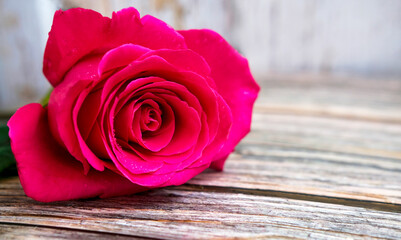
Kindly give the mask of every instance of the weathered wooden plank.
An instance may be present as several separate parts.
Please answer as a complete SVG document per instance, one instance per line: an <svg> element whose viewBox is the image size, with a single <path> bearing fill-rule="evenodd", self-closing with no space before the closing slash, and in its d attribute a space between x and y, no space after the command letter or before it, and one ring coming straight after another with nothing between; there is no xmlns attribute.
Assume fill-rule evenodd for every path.
<svg viewBox="0 0 401 240"><path fill-rule="evenodd" d="M386 212L357 207L256 195L240 194L242 193L200 191L190 186L166 188L126 197L49 203L40 203L29 199L23 195L17 179L13 179L0 182L0 223L5 224L9 223L53 227L68 229L82 229L94 232L116 233L126 235L167 239L182 239L239 238L291 238L308 239L381 238L396 239L401 237L401 213Z"/></svg>
<svg viewBox="0 0 401 240"><path fill-rule="evenodd" d="M401 81L394 80L382 81L371 79L325 78L301 76L286 78L282 76L271 76L268 80L262 83L262 91L256 105L252 126L252 131L237 148L237 155L231 156L223 173L207 172L190 181L192 184L213 186L249 188L304 194L390 203L401 203L401 94Z"/></svg>
<svg viewBox="0 0 401 240"><path fill-rule="evenodd" d="M15 240L22 239L61 239L75 239L96 240L119 239L123 240L128 239L148 239L146 238L142 238L131 236L125 236L120 234L114 233L109 234L90 231L71 229L67 229L55 227L47 227L34 225L12 224L8 224L0 223L0 239L11 239Z"/></svg>
<svg viewBox="0 0 401 240"><path fill-rule="evenodd" d="M285 144L300 147L306 147L317 150L334 151L354 154L401 159L401 124L393 124L343 119L333 119L321 117L314 117L294 115L264 114L254 114L253 129L252 133L248 136L244 142L253 143L258 143L271 142Z"/></svg>
<svg viewBox="0 0 401 240"><path fill-rule="evenodd" d="M400 79L381 79L377 78L373 79L350 77L345 77L318 75L268 75L264 78L258 79L261 86L262 90L256 103L255 111L263 113L289 113L295 115L301 115L318 116L369 121L378 121L394 123L401 123L401 83Z"/></svg>
<svg viewBox="0 0 401 240"><path fill-rule="evenodd" d="M253 131L242 142L237 148L235 155L231 155L226 164L224 172L220 173L209 171L194 178L190 183L200 185L249 188L311 194L315 195L393 203L401 204L401 124L394 124L356 120L316 117L295 115L263 114L255 113L253 121Z"/></svg>
<svg viewBox="0 0 401 240"><path fill-rule="evenodd" d="M262 82L262 91L256 105L253 117L252 131L237 148L237 154L230 157L223 173L207 172L190 181L193 184L216 186L250 188L334 197L401 204L401 93L401 81L394 80L382 81L372 79L324 78L313 76L293 76L288 78L281 76L270 76L267 81Z"/></svg>

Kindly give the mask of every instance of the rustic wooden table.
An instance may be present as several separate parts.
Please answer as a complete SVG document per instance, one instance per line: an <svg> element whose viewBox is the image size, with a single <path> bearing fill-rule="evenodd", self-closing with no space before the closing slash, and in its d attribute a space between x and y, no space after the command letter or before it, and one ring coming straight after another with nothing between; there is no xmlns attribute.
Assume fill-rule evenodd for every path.
<svg viewBox="0 0 401 240"><path fill-rule="evenodd" d="M357 79L305 76L285 77L271 76L262 84L262 91L255 108L252 132L237 148L228 161L224 172L207 171L182 186L165 188L131 196L108 199L96 199L50 203L38 203L26 197L17 177L0 179L0 238L9 239L19 238L118 239L132 238L181 239L269 238L334 239L368 239L372 238L401 239L401 81L391 80Z"/></svg>

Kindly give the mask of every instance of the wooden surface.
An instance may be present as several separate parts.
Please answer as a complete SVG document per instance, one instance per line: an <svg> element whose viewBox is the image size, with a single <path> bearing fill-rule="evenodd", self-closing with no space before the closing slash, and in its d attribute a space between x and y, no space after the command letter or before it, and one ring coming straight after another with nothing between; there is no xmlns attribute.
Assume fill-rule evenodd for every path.
<svg viewBox="0 0 401 240"><path fill-rule="evenodd" d="M78 239L150 239L224 239L228 238L249 239L285 239L289 238L306 239L401 239L401 81L307 76L269 76L267 81L262 82L262 91L255 108L252 131L240 144L227 162L224 172L206 171L184 185L155 190L131 196L107 199L96 199L51 203L38 203L26 197L17 178L0 179L0 238L9 239Z"/></svg>

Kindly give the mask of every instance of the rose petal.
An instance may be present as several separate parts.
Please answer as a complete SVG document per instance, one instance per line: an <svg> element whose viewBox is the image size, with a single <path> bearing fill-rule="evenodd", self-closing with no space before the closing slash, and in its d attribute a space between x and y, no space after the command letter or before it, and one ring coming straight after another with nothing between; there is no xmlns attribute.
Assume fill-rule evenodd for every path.
<svg viewBox="0 0 401 240"><path fill-rule="evenodd" d="M196 118L204 113L203 112L198 100L185 87L174 82L166 81L156 77L151 77L147 78L139 79L131 82L119 97L126 98L135 98L135 96L141 96L140 99L148 96L155 99L167 109L174 105L173 109L178 110L181 108L175 105L178 103L183 102L187 105L191 104L190 107L197 110L195 111L189 110L184 112L186 115L193 113ZM187 151L198 139L198 134L193 134L196 128L192 127L186 127L179 123L180 129L175 128L177 133L173 139L173 143L162 150L160 146L157 150L159 152L148 152L145 150L150 147L142 142L139 142L145 149L137 149L137 153L145 159L160 159L155 155L160 155L162 160L170 163L172 161L175 163L179 163L183 158L177 156L180 152ZM190 136L192 137L185 140L186 144L179 144L182 151L178 151L173 147L176 146L180 139L186 139L181 137L178 137L184 129L192 129ZM152 136L152 141L159 141L164 139L159 131L151 132L145 134L145 139ZM171 119L167 111L163 121ZM133 135L138 136L142 135L137 127L137 132ZM207 98L212 101L211 102L215 104L213 100L214 96L212 92L212 97ZM205 122L200 126L207 127L207 123ZM117 103L120 104L127 101L121 100ZM199 144L203 144L204 142L203 137ZM188 116L185 116L185 119L192 119ZM169 104L165 103L166 100L170 100ZM183 113L182 110L177 113ZM207 144L209 139L205 140ZM128 95L123 93L131 93ZM194 141L191 143L190 139ZM160 97L152 96L156 95ZM191 154L189 151L187 154Z"/></svg>
<svg viewBox="0 0 401 240"><path fill-rule="evenodd" d="M172 176L170 180L163 184L162 186L169 186L174 185L176 186L181 185L185 183L189 180L203 171L209 167L210 163L209 161L209 163L195 168L187 168L177 172Z"/></svg>
<svg viewBox="0 0 401 240"><path fill-rule="evenodd" d="M134 110L135 101L132 102L126 105L118 112L114 118L114 126L116 137L123 140L128 143L129 139L129 138L134 139L136 140L136 136L133 131L132 124L134 116L135 111ZM113 118L113 116L110 117Z"/></svg>
<svg viewBox="0 0 401 240"><path fill-rule="evenodd" d="M92 167L99 171L104 171L104 165L105 167L104 161L102 161L99 157L95 155L91 149L90 149L80 133L80 129L78 125L78 115L82 105L85 99L90 91L90 89L85 89L80 95L75 103L75 105L73 108L72 114L72 118L74 125L74 131L80 147L82 154ZM94 112L90 111L89 110L88 114L92 112L92 114L96 113L97 114L99 110L94 108ZM98 115L92 115L92 117L88 117L88 119L90 119L95 117Z"/></svg>
<svg viewBox="0 0 401 240"><path fill-rule="evenodd" d="M225 100L231 109L233 117L233 125L228 139L222 150L216 155L215 160L223 161L226 157L234 148L238 143L250 130L252 112L252 108L260 88L253 78L250 72L247 60L243 57L223 39L220 35L213 31L204 29L205 30L197 30L179 31L184 37L188 47L196 52L205 58L211 68L211 75L216 84L218 92ZM222 170L222 163L217 166L212 166L218 169Z"/></svg>
<svg viewBox="0 0 401 240"><path fill-rule="evenodd" d="M132 83L136 82L142 78L142 81L149 81L146 77L152 76L161 78L164 76L168 76L173 73L175 69L171 65L167 64L162 58L156 56L152 56L148 58L140 61L135 61L133 62L123 69L117 72L107 79L106 83L102 89L102 93L101 102L106 103L114 99L118 91L120 91L124 84L130 81ZM135 79L135 81L131 81L131 80Z"/></svg>
<svg viewBox="0 0 401 240"><path fill-rule="evenodd" d="M175 131L170 143L164 148L159 150L160 155L168 155L180 153L184 152L195 145L197 141L202 127L200 117L196 111L185 102L173 96L165 94L160 94L159 96L166 100L168 104L172 107L175 117ZM150 138L150 137L145 140L149 143L156 142L158 137L157 135Z"/></svg>
<svg viewBox="0 0 401 240"><path fill-rule="evenodd" d="M213 116L206 119L209 129L209 134L210 140L213 140L218 130L219 118L214 116L218 116L217 96L213 90L208 85L205 79L193 72L183 71L185 72L170 72L166 74L165 70L159 72L154 69L156 75L165 75L166 80L164 80L159 77L151 77L138 79L129 83L125 91L125 92L133 95L146 91L150 91L155 94L164 93L168 94L167 90L172 92L195 109L196 109L199 114L204 111L207 116ZM172 69L167 66L174 67L157 56L153 55L141 61L135 62L124 70L135 69L137 72L139 68L143 70L142 66L154 62L156 66L165 67L165 69ZM123 93L119 96L124 98L127 95Z"/></svg>
<svg viewBox="0 0 401 240"><path fill-rule="evenodd" d="M137 105L138 110L135 113L134 119L132 127L138 133L135 135L140 136L139 142L142 146L151 151L156 152L164 147L170 142L173 135L161 135L155 139L155 141L149 140L148 136L149 132L148 133L144 132L143 128L148 129L144 122L144 118L147 118L147 114L144 113L143 106L145 104L151 104L153 103L158 104L154 101L159 99L153 94L146 94L149 98L144 96L145 100L138 104ZM158 112L159 112L158 116L157 127L159 127L162 123L161 116L161 112L158 106L157 108ZM166 121L170 121L173 119L166 119Z"/></svg>
<svg viewBox="0 0 401 240"><path fill-rule="evenodd" d="M72 158L63 148L59 146L50 133L46 117L48 112L39 104L33 103L20 108L12 117L7 124L10 128L11 147L17 162L20 180L26 194L30 197L38 201L46 202L68 200L82 198L87 198L99 196L106 197L130 194L146 190L148 189L134 184L123 177L108 170L101 172L91 170L87 176L83 174L81 165Z"/></svg>
<svg viewBox="0 0 401 240"><path fill-rule="evenodd" d="M97 12L90 10L78 8L65 11L59 10L55 13L51 30L49 36L44 55L43 70L46 77L53 86L57 86L68 69L69 69L79 60L102 44L104 40L102 36L106 33L110 20L109 18L106 18Z"/></svg>
<svg viewBox="0 0 401 240"><path fill-rule="evenodd" d="M175 126L175 121L174 114L170 106L166 102L165 100L151 93L145 93L139 98L127 104L119 110L119 104L122 102L127 102L124 100L116 101L111 108L111 116L113 116L115 111L118 111L114 119L114 128L116 133L116 137L128 142L128 141L135 142L139 144L146 149L156 152L163 148L168 144L169 144L174 134ZM163 120L159 129L153 132L147 132L143 135L140 127L141 121L140 110L138 110L144 103L154 105L154 108L162 115L162 111L159 107L163 108ZM148 140L157 134L157 138L150 141ZM113 120L112 117L109 119Z"/></svg>
<svg viewBox="0 0 401 240"><path fill-rule="evenodd" d="M162 167L165 164L161 161L146 161L140 158L138 155L131 151L117 151L116 154L119 161L125 169L127 169L130 173L135 174L139 174L150 173L154 172ZM119 141L120 144L123 148L128 146L126 142Z"/></svg>
<svg viewBox="0 0 401 240"><path fill-rule="evenodd" d="M183 49L187 48L184 38L175 30L170 26L164 22L150 15L146 15L141 18L142 27L140 33L136 34L137 39L131 43L133 43L153 49ZM125 28L123 31L127 31Z"/></svg>
<svg viewBox="0 0 401 240"><path fill-rule="evenodd" d="M126 66L130 63L138 58L142 55L151 50L142 46L131 44L125 44L109 51L105 54L99 64L98 70L99 76L113 69Z"/></svg>
<svg viewBox="0 0 401 240"><path fill-rule="evenodd" d="M148 70L147 74L153 74L157 76L161 76L187 85L196 93L202 101L205 109L211 116L215 116L218 114L217 104L215 99L215 95L206 82L198 74L191 72L179 72L163 59L156 56L151 56L143 60L138 60L132 63L124 69L120 71L110 78L104 89L104 98L109 97L110 101L116 93L106 93L112 91L116 92L120 88L118 84L123 85L120 79L132 79L134 75ZM133 149L141 158L151 161L157 161L174 162L179 170L183 168L181 167L190 165L199 158L205 145L216 136L219 119L215 117L207 119L213 127L214 131L210 131L213 137L204 134L196 148L181 154L176 154L160 156L151 152L141 148ZM203 110L199 104L199 100L195 98L188 98L188 96L194 96L182 85L167 81L157 81L153 82L148 80L154 77L142 78L130 82L124 91L134 94L135 90L139 87L144 91L147 89L156 94L167 91L163 88L171 89L182 98L186 99L187 102L191 102L191 106L195 106L198 112ZM127 97L119 93L118 97L122 99ZM166 171L164 167L156 172L158 173ZM125 102L121 99L117 100L119 104ZM202 125L206 127L209 123L204 122ZM105 116L114 114L107 113ZM180 85L180 88L175 87ZM204 118L203 121L208 118ZM164 84L167 86L162 86Z"/></svg>
<svg viewBox="0 0 401 240"><path fill-rule="evenodd" d="M73 109L81 106L82 100L78 105L76 101L77 101L81 94L84 98L90 91L88 88L94 81L98 79L97 70L97 66L101 56L94 56L82 60L72 69L67 74L64 81L57 87L52 92L48 103L50 128L52 133L61 145L66 147L66 148L77 160L81 161L86 172L90 169L87 160L83 154L77 136L80 132L75 129L76 125L73 118Z"/></svg>
<svg viewBox="0 0 401 240"><path fill-rule="evenodd" d="M106 146L107 143L104 135L102 132L98 121L96 121L92 127L91 131L86 140L86 142L88 146L99 158L106 159L110 159L110 156L109 156L105 146ZM109 167L111 166L106 166L110 169L113 169ZM104 163L103 163L103 164L107 165Z"/></svg>
<svg viewBox="0 0 401 240"><path fill-rule="evenodd" d="M209 75L211 71L209 66L202 56L191 50L187 49L174 50L172 49L162 49L158 50L154 50L147 53L141 56L138 60L144 59L148 57L153 55L162 57L165 60L170 64L176 67L180 70L187 71L191 71L205 77Z"/></svg>
<svg viewBox="0 0 401 240"><path fill-rule="evenodd" d="M43 71L48 80L53 86L57 86L61 81L66 72L80 59L90 53L95 51L104 53L110 49L127 43L131 43L143 46L152 49L160 49L164 48L173 49L177 49L186 48L185 41L181 35L162 21L150 16L145 16L140 20L138 11L131 7L113 13L112 19L103 16L95 11L78 8L71 9L64 11L60 10L55 13L52 28L49 34L49 38L45 50Z"/></svg>
<svg viewBox="0 0 401 240"><path fill-rule="evenodd" d="M112 144L112 149L107 149L110 155L112 160L119 171L128 179L132 182L139 185L146 187L158 187L168 181L172 177L174 173L172 173L161 175L157 175L153 174L154 169L160 168L156 165L153 165L150 161L150 164L140 164L139 161L141 159L135 159L138 161L134 163L130 162L136 160L129 157L128 161L126 158L127 154L122 147L121 149L120 144L124 146L124 142L118 144L116 140L112 135L109 135L109 139ZM135 174L136 171L150 171L150 173L140 174ZM155 163L157 164L163 163L159 161ZM128 165L128 170L124 165L124 164ZM132 173L129 169L133 170ZM129 146L124 147L130 147Z"/></svg>
<svg viewBox="0 0 401 240"><path fill-rule="evenodd" d="M141 107L141 116L140 127L143 132L153 132L158 130L161 125L162 121L161 112L159 107L157 105L157 108L145 102L146 103L142 103L143 107Z"/></svg>
<svg viewBox="0 0 401 240"><path fill-rule="evenodd" d="M214 139L213 138L207 147L206 147L202 153L202 158L197 161L198 162L193 163L190 167L197 167L203 164L208 160L212 161L215 157L218 152L223 148L226 142L230 132L232 125L232 114L230 108L221 96L217 94L217 100L219 107L219 113L218 117L220 121L219 120L219 124L218 131ZM218 163L214 160L212 163L213 167L220 166L216 164L221 164L221 168L224 164L224 162L218 162ZM227 157L225 155L224 161Z"/></svg>

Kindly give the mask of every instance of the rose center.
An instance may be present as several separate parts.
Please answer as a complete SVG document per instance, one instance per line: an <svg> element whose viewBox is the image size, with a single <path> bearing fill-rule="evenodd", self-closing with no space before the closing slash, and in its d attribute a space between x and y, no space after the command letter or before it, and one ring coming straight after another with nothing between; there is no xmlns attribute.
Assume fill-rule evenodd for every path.
<svg viewBox="0 0 401 240"><path fill-rule="evenodd" d="M162 115L160 111L156 111L152 106L145 104L140 108L141 113L141 117L140 126L142 132L151 131L155 131L159 129L161 125L162 118L161 115Z"/></svg>

